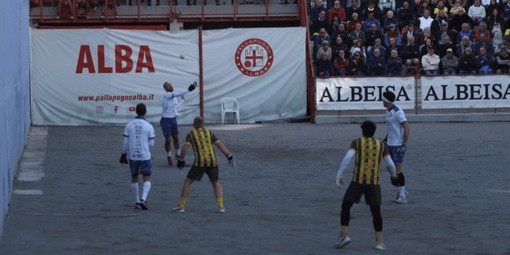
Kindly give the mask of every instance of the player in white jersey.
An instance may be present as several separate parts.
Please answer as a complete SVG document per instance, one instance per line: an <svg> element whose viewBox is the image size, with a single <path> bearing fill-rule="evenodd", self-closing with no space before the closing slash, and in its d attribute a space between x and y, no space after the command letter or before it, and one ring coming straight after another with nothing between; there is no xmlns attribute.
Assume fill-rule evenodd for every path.
<svg viewBox="0 0 510 255"><path fill-rule="evenodd" d="M189 92L193 91L196 87L197 83L195 82L189 86L187 90L186 89L174 91L173 85L169 82L165 82L163 86L165 90L163 97L162 110L163 111L162 116L160 123L165 140L165 150L167 154L167 164L172 167L173 163L171 150L172 138L175 151L176 158L180 155L178 131L177 118L177 110L180 105L174 101L179 97L183 96Z"/></svg>
<svg viewBox="0 0 510 255"><path fill-rule="evenodd" d="M154 145L155 133L152 124L145 120L146 108L145 104L141 103L136 106L137 117L126 124L123 134L122 152L120 160L120 164L129 164L132 176L131 183L131 187L134 194L135 202L135 209L149 210L148 209L146 201L151 187L150 177L152 173L151 149ZM143 176L143 185L141 199L139 196L139 187L138 180L141 173Z"/></svg>
<svg viewBox="0 0 510 255"><path fill-rule="evenodd" d="M406 144L409 138L410 130L404 111L396 105L394 104L396 97L394 93L389 91L383 93L382 99L384 106L387 110L385 119L387 124L387 134L385 140L392 159L395 164L398 177L399 177L398 194L395 202L401 204L407 203L405 184L405 179L402 170L403 159L406 151Z"/></svg>

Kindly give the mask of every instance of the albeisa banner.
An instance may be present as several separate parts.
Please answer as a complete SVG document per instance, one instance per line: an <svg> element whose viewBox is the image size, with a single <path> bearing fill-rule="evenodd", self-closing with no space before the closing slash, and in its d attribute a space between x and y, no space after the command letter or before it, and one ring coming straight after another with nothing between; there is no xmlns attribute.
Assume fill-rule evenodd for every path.
<svg viewBox="0 0 510 255"><path fill-rule="evenodd" d="M455 76L421 77L421 87L422 109L442 109L465 108L495 108L510 107L510 81L508 75L495 75L483 76Z"/></svg>
<svg viewBox="0 0 510 255"><path fill-rule="evenodd" d="M231 29L204 31L202 38L203 45L199 45L199 30L165 31L112 30L106 29L32 30L31 55L32 121L33 125L85 125L124 124L135 116L135 104L144 103L148 106L147 120L154 123L159 122L162 110L163 83L171 82L176 90L187 89L192 82L200 82L200 71L202 66L203 89L198 88L184 96L184 101L179 111L179 123L191 124L194 117L200 114L200 93L204 99L204 116L208 123L219 123L221 118L220 100L224 97L235 97L241 105L241 122L245 123L306 115L305 28L269 28L265 29ZM203 59L198 59L201 48Z"/></svg>
<svg viewBox="0 0 510 255"><path fill-rule="evenodd" d="M415 81L414 77L344 77L340 78L316 79L316 100L317 110L378 110L383 109L382 100L382 94L386 91L391 91L395 93L396 97L396 104L403 109L414 109L416 100Z"/></svg>

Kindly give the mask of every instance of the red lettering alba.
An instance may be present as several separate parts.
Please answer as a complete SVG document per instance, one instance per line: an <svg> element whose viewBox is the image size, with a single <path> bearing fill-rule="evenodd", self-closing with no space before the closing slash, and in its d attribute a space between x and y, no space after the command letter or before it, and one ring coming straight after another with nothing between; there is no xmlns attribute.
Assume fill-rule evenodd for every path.
<svg viewBox="0 0 510 255"><path fill-rule="evenodd" d="M92 73L103 73L128 73L134 70L137 73L141 73L145 70L150 73L156 72L154 66L149 46L147 45L140 45L138 55L136 61L136 67L134 68L135 61L132 59L133 53L133 49L128 45L115 45L114 57L115 63L114 67L107 65L106 61L108 53L105 49L105 45L97 45L97 58L94 60L91 49L89 45L81 45L77 60L76 73L81 73L85 72Z"/></svg>

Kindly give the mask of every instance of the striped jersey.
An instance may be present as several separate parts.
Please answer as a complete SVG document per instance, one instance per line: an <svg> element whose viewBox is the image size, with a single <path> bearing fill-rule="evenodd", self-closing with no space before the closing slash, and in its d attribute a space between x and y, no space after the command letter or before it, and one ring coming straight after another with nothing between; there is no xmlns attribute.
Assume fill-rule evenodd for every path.
<svg viewBox="0 0 510 255"><path fill-rule="evenodd" d="M218 167L218 162L214 148L214 144L219 141L213 132L205 128L195 128L187 134L185 143L190 144L193 148L195 157L195 161L193 166L202 167Z"/></svg>
<svg viewBox="0 0 510 255"><path fill-rule="evenodd" d="M352 181L361 184L371 184L380 185L380 176L382 164L382 160L385 155L389 154L387 150L385 145L379 140L372 137L362 137L352 141L350 148L351 149L355 150L355 166Z"/></svg>

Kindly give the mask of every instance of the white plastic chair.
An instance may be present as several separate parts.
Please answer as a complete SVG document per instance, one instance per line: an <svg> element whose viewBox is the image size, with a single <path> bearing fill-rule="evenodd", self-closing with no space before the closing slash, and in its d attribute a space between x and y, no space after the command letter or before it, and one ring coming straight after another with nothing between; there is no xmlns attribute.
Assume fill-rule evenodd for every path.
<svg viewBox="0 0 510 255"><path fill-rule="evenodd" d="M233 118L237 119L237 124L241 123L240 122L239 109L239 105L238 101L234 98L223 98L220 100L221 106L221 123L224 124L225 116L226 113L232 113L236 116Z"/></svg>

